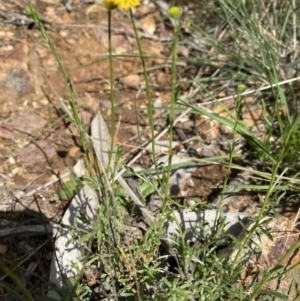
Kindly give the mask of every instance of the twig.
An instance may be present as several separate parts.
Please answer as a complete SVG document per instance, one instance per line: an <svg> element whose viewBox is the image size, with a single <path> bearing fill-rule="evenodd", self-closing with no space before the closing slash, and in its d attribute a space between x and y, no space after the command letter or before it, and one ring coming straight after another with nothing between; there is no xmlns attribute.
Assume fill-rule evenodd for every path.
<svg viewBox="0 0 300 301"><path fill-rule="evenodd" d="M217 97L215 98L219 101L217 102L222 102L233 99L236 99L237 96L245 96L249 95L266 90L276 87L281 86L286 84L291 83L295 81L300 80L300 77L296 77L291 79L290 79L279 82L271 85L267 85L262 87L258 89L254 89L247 91L244 92L238 95L239 94L236 94L222 98L218 99ZM201 106L209 104L210 104L215 100L212 100L202 103L201 102Z"/></svg>
<svg viewBox="0 0 300 301"><path fill-rule="evenodd" d="M22 198L27 197L29 197L33 195L50 186L57 182L58 182L67 177L70 175L70 171L69 171L64 174L47 183L44 184L25 194Z"/></svg>

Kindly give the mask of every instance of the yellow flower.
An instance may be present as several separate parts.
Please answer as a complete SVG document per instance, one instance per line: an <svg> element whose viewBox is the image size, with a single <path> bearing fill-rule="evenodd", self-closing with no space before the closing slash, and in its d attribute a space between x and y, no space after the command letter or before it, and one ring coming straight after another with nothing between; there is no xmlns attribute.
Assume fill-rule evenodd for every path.
<svg viewBox="0 0 300 301"><path fill-rule="evenodd" d="M112 10L116 8L117 6L116 1L114 0L103 0L103 4L106 9Z"/></svg>
<svg viewBox="0 0 300 301"><path fill-rule="evenodd" d="M124 9L125 10L129 10L131 8L139 5L141 0L114 0L114 1L118 8Z"/></svg>

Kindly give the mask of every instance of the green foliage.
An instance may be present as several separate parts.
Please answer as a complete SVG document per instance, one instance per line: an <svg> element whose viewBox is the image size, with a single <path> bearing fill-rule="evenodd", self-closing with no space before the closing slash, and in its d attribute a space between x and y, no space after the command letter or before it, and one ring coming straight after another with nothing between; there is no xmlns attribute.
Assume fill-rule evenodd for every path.
<svg viewBox="0 0 300 301"><path fill-rule="evenodd" d="M58 191L57 192L59 199L63 199L63 200L67 199L68 200L70 199L78 193L83 186L81 179L80 179L72 172L71 171L69 178L69 180L65 183L61 183L61 189Z"/></svg>

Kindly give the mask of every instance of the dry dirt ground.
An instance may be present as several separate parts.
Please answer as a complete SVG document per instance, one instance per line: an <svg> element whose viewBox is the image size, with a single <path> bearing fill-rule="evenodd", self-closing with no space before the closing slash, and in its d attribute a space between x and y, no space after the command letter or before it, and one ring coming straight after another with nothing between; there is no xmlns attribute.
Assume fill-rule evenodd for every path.
<svg viewBox="0 0 300 301"><path fill-rule="evenodd" d="M60 182L50 183L70 171L83 156L82 150L75 126L68 119L65 113L63 104L68 107L68 96L66 84L58 70L57 62L36 27L24 12L25 0L9 0L0 3L0 210L0 230L18 226L39 223L42 218L58 223L70 198L59 193L62 189ZM70 12L60 0L35 0L34 3L46 28L66 66L76 91L76 98L81 117L87 130L96 112L100 109L109 127L111 118L111 111L109 97L109 68L107 56L108 43L107 32L107 11L99 4L74 0ZM117 132L114 138L116 143L124 146L124 161L128 161L140 145L149 139L149 122L147 114L146 99L141 64L128 16L123 11L114 11L112 23L115 79ZM171 40L173 36L172 27L163 17L160 10L152 3L138 7L134 11L145 54L149 74L153 102L158 106L167 106L170 102L170 63L169 59ZM23 283L30 287L37 300L45 300L47 284L51 254L51 242L39 237L30 238L25 235L11 236L0 239L0 266L12 267ZM203 148L206 153L194 154L203 157L215 156L224 154L220 146L211 142L219 138L220 126L199 117L192 118L188 116L177 124L175 139L180 142L189 141L198 136L200 145L194 144L196 150ZM206 201L206 197L216 198L211 193L210 186L222 183L227 171L224 166L214 165L206 165L193 171L193 180L188 180L183 186L183 191L174 192L174 196L189 196ZM189 48L181 47L179 51L178 79L183 83L200 73L201 68L184 62L189 53ZM4 270L0 270L0 281L6 281L6 290L0 289L0 299L9 300L9 291L15 288ZM167 117L163 110L156 110L155 115L155 128L158 133L167 126ZM251 116L245 111L244 120L248 117L250 125L261 117L261 112L259 107ZM249 195L244 198L243 207L253 212L252 203L257 200ZM149 157L145 154L138 164L150 166ZM187 93L195 86L188 82L181 87ZM29 281L28 274L34 265L33 281ZM197 4L190 4L190 10L194 10ZM216 91L221 96L229 91ZM213 108L217 113L220 108ZM67 176L62 181L69 181Z"/></svg>

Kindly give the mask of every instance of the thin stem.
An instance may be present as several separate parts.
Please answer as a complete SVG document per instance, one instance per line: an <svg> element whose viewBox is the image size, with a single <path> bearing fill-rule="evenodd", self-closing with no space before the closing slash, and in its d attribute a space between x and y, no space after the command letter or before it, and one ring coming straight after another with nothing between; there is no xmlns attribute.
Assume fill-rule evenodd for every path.
<svg viewBox="0 0 300 301"><path fill-rule="evenodd" d="M238 87L238 92L236 100L236 109L235 120L233 130L233 134L232 143L230 147L229 153L228 168L226 176L224 180L223 188L221 194L221 199L218 206L217 214L219 215L222 204L224 197L225 192L227 188L228 181L231 174L234 156L234 151L237 144L237 129L241 115L242 98L241 95L245 88L245 87L241 85L239 86ZM215 219L214 227L216 227L218 222L218 218Z"/></svg>
<svg viewBox="0 0 300 301"><path fill-rule="evenodd" d="M110 92L111 112L111 143L109 155L108 168L111 166L114 149L115 128L115 105L114 84L114 79L113 62L112 51L111 30L111 10L108 10L108 44L109 60L110 80ZM113 176L112 179L114 178Z"/></svg>
<svg viewBox="0 0 300 301"><path fill-rule="evenodd" d="M173 42L171 54L171 103L169 117L169 121L170 125L169 130L169 151L167 171L164 190L164 195L167 196L169 195L168 191L169 187L169 181L171 170L172 165L173 149L172 143L173 141L173 128L174 122L175 104L177 96L176 90L177 80L176 68L177 62L177 52L179 37L180 25L178 20L176 20L175 23L175 36Z"/></svg>
<svg viewBox="0 0 300 301"><path fill-rule="evenodd" d="M26 6L26 10L30 15L36 25L39 29L44 39L49 46L57 62L58 62L59 68L68 87L68 92L70 97L69 102L72 112L71 121L76 124L80 137L82 145L83 151L86 156L85 156L89 172L91 176L93 176L93 172L90 154L90 144L87 140L83 124L78 114L77 107L75 99L75 94L73 86L69 75L64 65L61 57L56 50L56 49L45 29L33 5L29 4Z"/></svg>
<svg viewBox="0 0 300 301"><path fill-rule="evenodd" d="M154 125L153 110L152 103L151 94L148 75L147 70L145 59L142 48L140 39L137 30L134 18L132 12L131 8L130 11L130 16L133 27L135 37L142 65L144 79L145 81L146 92L147 102L147 106L149 118L151 134L152 158L154 164L157 177L160 185L163 184L160 182L162 182L160 178L159 173L157 162L155 154L155 140Z"/></svg>

